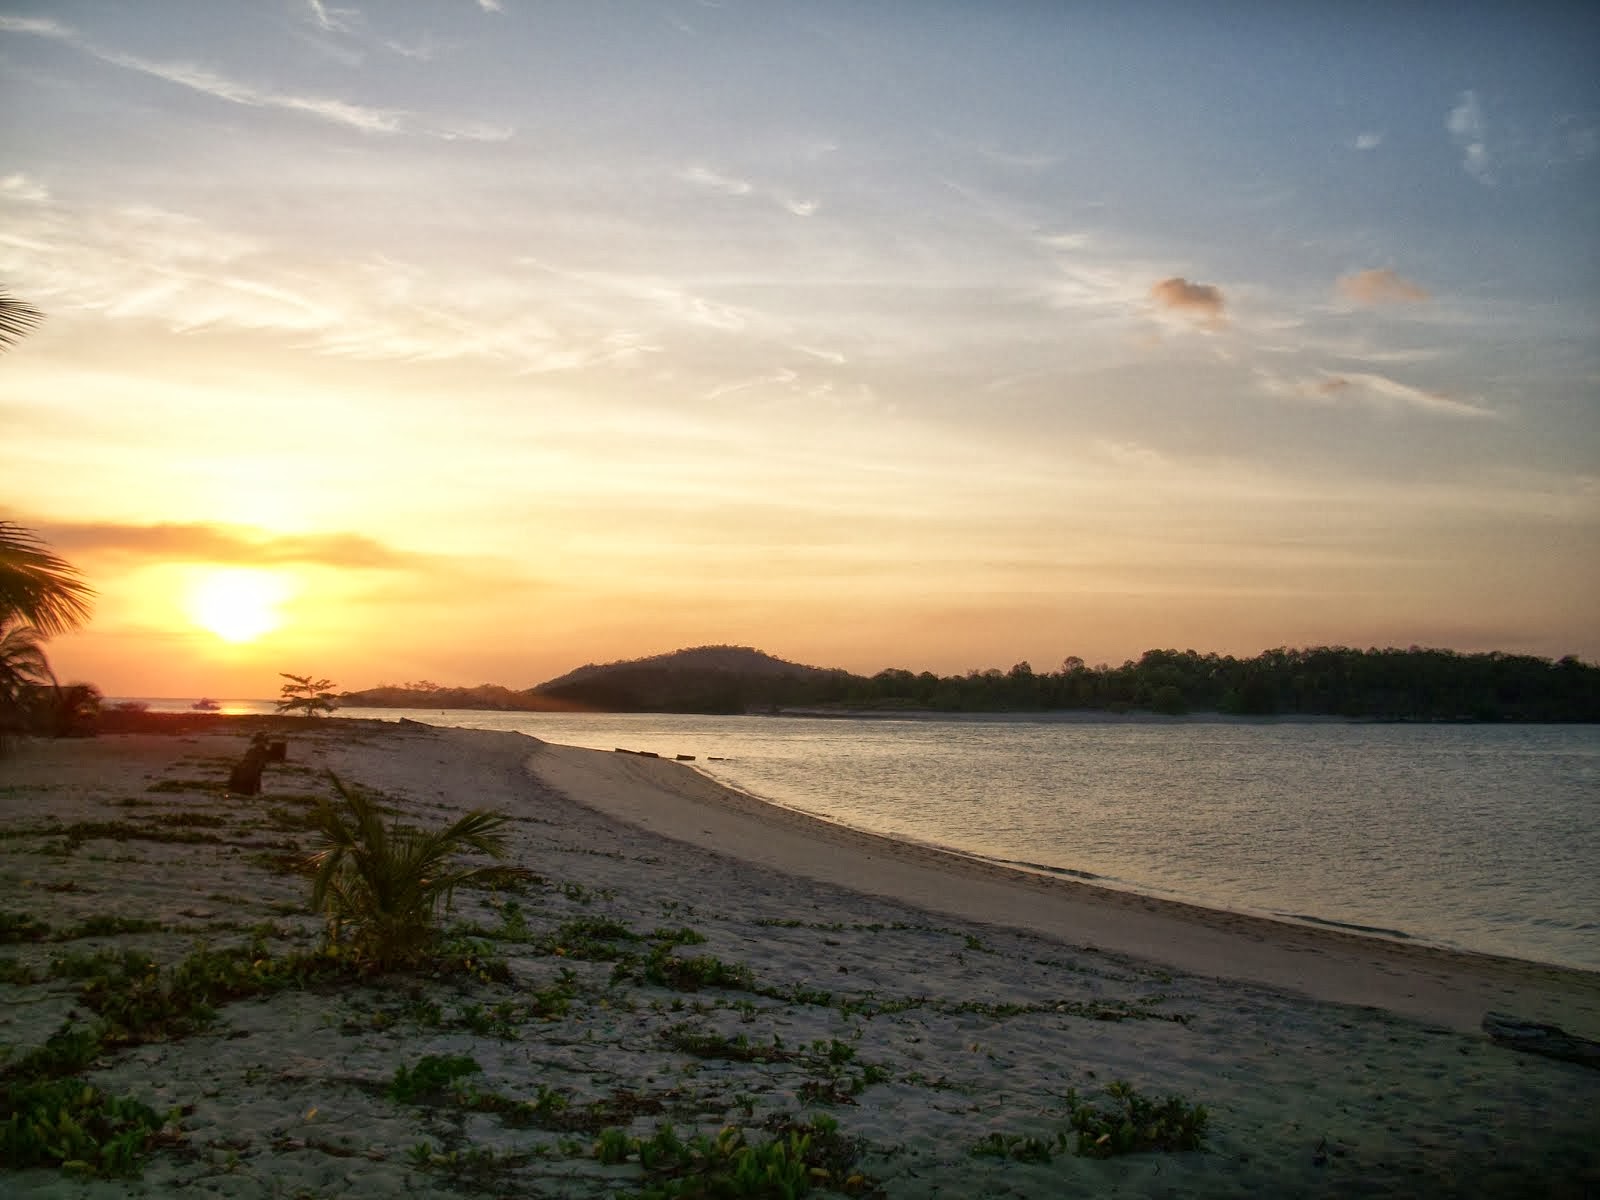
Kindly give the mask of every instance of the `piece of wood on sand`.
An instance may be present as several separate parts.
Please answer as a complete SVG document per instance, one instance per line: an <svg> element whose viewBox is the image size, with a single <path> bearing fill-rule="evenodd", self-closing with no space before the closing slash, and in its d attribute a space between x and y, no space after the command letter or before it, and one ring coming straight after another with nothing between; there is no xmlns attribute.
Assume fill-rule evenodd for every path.
<svg viewBox="0 0 1600 1200"><path fill-rule="evenodd" d="M252 796L259 794L261 783L261 775L270 755L269 746L265 739L257 739L252 742L241 759L231 770L227 791L234 794Z"/></svg>

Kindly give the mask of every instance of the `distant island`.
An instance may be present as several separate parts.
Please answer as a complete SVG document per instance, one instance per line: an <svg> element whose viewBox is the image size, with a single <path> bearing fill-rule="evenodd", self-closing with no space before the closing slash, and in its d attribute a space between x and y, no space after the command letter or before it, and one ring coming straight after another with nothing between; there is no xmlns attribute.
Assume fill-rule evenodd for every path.
<svg viewBox="0 0 1600 1200"><path fill-rule="evenodd" d="M1335 716L1356 719L1434 721L1600 722L1600 668L1569 655L1555 661L1534 656L1427 649L1278 648L1249 659L1173 650L1152 650L1119 666L1091 665L1070 656L1054 671L1036 672L1029 663L950 676L890 668L871 676L793 663L745 646L703 646L627 661L587 665L522 691L492 684L451 688L425 681L347 692L338 697L344 706L550 712L581 711L731 714L801 710L825 713L978 713L1084 711L1178 715L1205 712L1249 716Z"/></svg>

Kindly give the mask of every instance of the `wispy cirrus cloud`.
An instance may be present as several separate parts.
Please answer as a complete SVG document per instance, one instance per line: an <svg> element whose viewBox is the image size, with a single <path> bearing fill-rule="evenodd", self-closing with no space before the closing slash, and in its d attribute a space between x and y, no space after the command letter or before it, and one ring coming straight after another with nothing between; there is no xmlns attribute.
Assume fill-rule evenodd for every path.
<svg viewBox="0 0 1600 1200"><path fill-rule="evenodd" d="M50 194L48 188L20 172L0 178L0 197L7 199L31 203L39 203L48 201Z"/></svg>
<svg viewBox="0 0 1600 1200"><path fill-rule="evenodd" d="M750 181L723 173L699 164L688 167L679 173L680 179L699 188L732 197L748 197L765 199L778 205L795 216L808 217L814 214L820 205L815 200L805 199L767 188L760 188Z"/></svg>
<svg viewBox="0 0 1600 1200"><path fill-rule="evenodd" d="M263 566L301 564L353 569L397 570L428 566L436 557L397 549L375 539L355 533L307 534L273 534L241 526L205 523L126 524L103 522L46 525L52 544L73 554L112 554L172 562L181 561Z"/></svg>
<svg viewBox="0 0 1600 1200"><path fill-rule="evenodd" d="M417 133L449 140L503 141L514 135L513 128L486 123L437 120L405 110L362 105L334 97L283 92L248 84L195 63L159 61L101 46L71 28L49 19L0 17L0 33L15 33L58 41L107 64L146 75L227 103L244 107L291 112L369 134ZM325 13L343 13L351 10L320 10Z"/></svg>
<svg viewBox="0 0 1600 1200"><path fill-rule="evenodd" d="M755 315L744 309L726 304L695 292L662 277L566 268L537 258L524 257L517 260L517 265L531 268L582 288L598 298L631 300L646 303L657 315L665 315L675 321L714 330L733 332L744 330L752 324Z"/></svg>
<svg viewBox="0 0 1600 1200"><path fill-rule="evenodd" d="M1487 141L1487 124L1481 104L1475 91L1469 90L1461 93L1456 104L1450 111L1446 119L1446 128L1463 154L1462 164L1467 173L1482 184L1491 185L1496 182Z"/></svg>
<svg viewBox="0 0 1600 1200"><path fill-rule="evenodd" d="M1500 414L1478 403L1402 382L1377 372L1323 372L1308 378L1289 378L1258 367L1254 373L1261 388L1269 394L1290 398L1328 402L1354 401L1376 408L1402 408L1421 413L1444 417L1499 420Z"/></svg>
<svg viewBox="0 0 1600 1200"><path fill-rule="evenodd" d="M293 347L321 354L370 360L433 361L476 359L522 373L541 373L627 362L651 348L645 333L619 324L607 306L576 304L515 277L459 279L388 258L327 259L312 263L285 254L281 246L209 224L193 216L144 206L74 210L59 204L23 200L21 185L14 196L0 187L0 278L61 313L98 314L110 320L151 323L173 332L242 331L277 335ZM709 306L698 314L707 325L736 319ZM692 296L665 296L657 302L694 309Z"/></svg>
<svg viewBox="0 0 1600 1200"><path fill-rule="evenodd" d="M1363 270L1339 278L1335 286L1341 296L1354 303L1367 306L1402 303L1416 303L1428 300L1431 294L1418 284L1402 277L1389 267Z"/></svg>
<svg viewBox="0 0 1600 1200"><path fill-rule="evenodd" d="M681 178L690 183L728 196L740 196L749 195L754 189L752 184L747 181L729 176L700 165L694 165L681 172Z"/></svg>
<svg viewBox="0 0 1600 1200"><path fill-rule="evenodd" d="M1364 388L1369 395L1404 405L1415 410L1447 416L1481 419L1494 419L1499 415L1477 404L1442 393L1410 385L1377 373L1363 372L1334 377L1347 381L1355 387Z"/></svg>
<svg viewBox="0 0 1600 1200"><path fill-rule="evenodd" d="M357 9L331 7L321 0L306 0L307 7L315 24L323 31L346 33L352 32L361 15Z"/></svg>

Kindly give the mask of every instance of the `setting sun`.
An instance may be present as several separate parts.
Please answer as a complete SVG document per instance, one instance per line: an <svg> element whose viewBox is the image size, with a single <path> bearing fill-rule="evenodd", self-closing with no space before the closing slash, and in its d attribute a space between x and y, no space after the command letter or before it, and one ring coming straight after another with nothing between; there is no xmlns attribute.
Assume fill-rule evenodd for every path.
<svg viewBox="0 0 1600 1200"><path fill-rule="evenodd" d="M289 591L285 580L275 573L249 569L229 569L212 572L201 579L189 595L188 612L196 624L229 642L238 643L251 641L278 628L283 623L279 607Z"/></svg>

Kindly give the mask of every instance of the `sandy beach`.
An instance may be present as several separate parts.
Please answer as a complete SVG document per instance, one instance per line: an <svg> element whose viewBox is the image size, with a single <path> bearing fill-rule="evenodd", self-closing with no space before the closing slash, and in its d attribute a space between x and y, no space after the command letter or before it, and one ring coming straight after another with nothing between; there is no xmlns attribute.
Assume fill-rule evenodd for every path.
<svg viewBox="0 0 1600 1200"><path fill-rule="evenodd" d="M227 999L210 1023L105 1045L81 1073L85 1082L171 1116L137 1178L97 1178L55 1167L4 1171L0 1192L21 1196L311 1197L464 1194L608 1198L661 1185L621 1133L647 1140L669 1123L681 1138L737 1127L751 1144L832 1119L835 1159L808 1176L818 1193L889 1196L1587 1196L1600 1193L1600 1070L1504 1048L1479 1028L1489 1010L1600 1039L1600 975L1460 954L1194 908L1022 873L848 830L741 796L676 762L550 745L524 735L327 720L295 730L257 798L225 795L228 770L247 745L248 722L176 736L130 735L26 744L0 763L0 911L6 914L0 1037L8 1065L94 1018L81 964L103 951L139 951L167 971L200 952L250 946L258 963L312 952L323 932L296 864L311 845L304 818L334 771L426 826L480 807L511 813L511 859L538 877L517 891L462 890L447 920L467 968L362 979L313 978ZM1205 1106L1204 1148L1095 1158L1073 1153L1072 1103L1105 1106L1119 1080L1149 1098ZM395 1081L429 1057L472 1063L447 1085L405 1093ZM664 959L721 963L723 972L658 971Z"/></svg>

